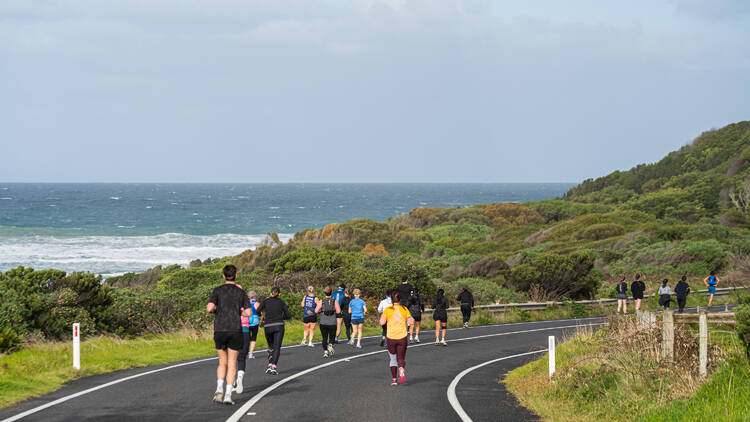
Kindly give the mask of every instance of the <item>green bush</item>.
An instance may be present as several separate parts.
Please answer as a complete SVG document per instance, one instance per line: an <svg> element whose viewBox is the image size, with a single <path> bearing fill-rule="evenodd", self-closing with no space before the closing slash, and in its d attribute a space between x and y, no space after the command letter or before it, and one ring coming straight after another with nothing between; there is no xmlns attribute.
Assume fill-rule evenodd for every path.
<svg viewBox="0 0 750 422"><path fill-rule="evenodd" d="M605 239L612 237L619 236L625 233L625 228L619 224L613 223L603 223L599 224L594 224L585 228L575 235L579 239L591 240L595 241Z"/></svg>
<svg viewBox="0 0 750 422"><path fill-rule="evenodd" d="M340 268L352 267L360 263L364 258L364 254L356 252L341 252L330 250L311 247L308 246L288 253L281 258L271 261L268 265L268 270L276 274L287 272L293 272L317 270L322 271L330 271Z"/></svg>
<svg viewBox="0 0 750 422"><path fill-rule="evenodd" d="M507 281L510 286L525 292L530 291L533 285L537 285L554 298L567 297L575 299L583 299L592 297L598 286L598 282L593 271L594 267L595 257L589 254L577 252L567 255L561 255L546 253L533 257L524 258L521 264L513 268L507 276Z"/></svg>
<svg viewBox="0 0 750 422"><path fill-rule="evenodd" d="M440 224L442 225L433 226L424 230L434 239L440 239L449 237L455 239L461 240L479 237L483 237L494 234L497 230L496 228L484 225L466 224Z"/></svg>
<svg viewBox="0 0 750 422"><path fill-rule="evenodd" d="M21 336L16 333L11 327L0 327L0 353L4 353L9 351L13 349L17 346L22 343L23 340Z"/></svg>
<svg viewBox="0 0 750 422"><path fill-rule="evenodd" d="M488 280L476 278L462 278L450 282L436 281L436 287L445 289L445 294L448 299L452 301L457 300L457 297L465 284L473 294L476 305L494 303L496 299L500 297L502 292L500 287L495 283Z"/></svg>
<svg viewBox="0 0 750 422"><path fill-rule="evenodd" d="M734 309L736 324L735 328L738 335L745 347L747 356L750 360L750 304L745 303L739 306Z"/></svg>
<svg viewBox="0 0 750 422"><path fill-rule="evenodd" d="M557 199L529 202L524 204L538 211L547 222L557 222L574 218L587 214L598 213L606 213L613 210L613 206L597 203L581 203Z"/></svg>
<svg viewBox="0 0 750 422"><path fill-rule="evenodd" d="M68 339L72 338L72 327L73 323L80 323L80 334L82 339L94 334L97 330L96 322L87 310L78 306L73 307L63 306L59 306L51 309L49 316L42 328L44 333L48 338L59 339Z"/></svg>
<svg viewBox="0 0 750 422"><path fill-rule="evenodd" d="M27 328L27 319L31 314L31 312L22 300L21 296L14 290L4 287L0 287L0 327L14 327L17 332L25 332Z"/></svg>

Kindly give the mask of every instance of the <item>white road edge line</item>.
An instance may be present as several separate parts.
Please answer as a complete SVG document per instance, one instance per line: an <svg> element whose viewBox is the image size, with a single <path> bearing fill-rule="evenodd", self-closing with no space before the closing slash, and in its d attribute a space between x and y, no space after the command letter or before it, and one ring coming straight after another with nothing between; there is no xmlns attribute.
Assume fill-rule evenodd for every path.
<svg viewBox="0 0 750 422"><path fill-rule="evenodd" d="M66 396L61 398L2 420L0 422L13 422L40 411L92 392L143 376L149 375L163 371L193 364L200 363L217 359L215 356L174 365L122 378ZM573 319L551 320L524 322L509 323L478 326L474 328L517 325L520 324L532 324L547 323L565 321L596 319L602 317L586 317L588 318ZM300 347L299 343L294 345L282 346L282 349ZM365 336L364 338L376 338L381 335ZM460 326L448 330L464 330ZM254 352L262 352L268 349L259 349Z"/></svg>
<svg viewBox="0 0 750 422"><path fill-rule="evenodd" d="M457 398L455 390L460 380L467 374L481 367L504 360L535 354L546 352L549 350L544 348L543 350L539 350L500 358L488 361L466 369L458 374L449 385L447 392L448 400L462 422L472 422L472 420L462 407Z"/></svg>
<svg viewBox="0 0 750 422"><path fill-rule="evenodd" d="M288 382L312 372L338 363L347 362L359 358L374 355L380 353L385 353L385 348L374 352L370 352L348 357L345 359L339 359L306 369L291 375L271 385L258 393L245 403L231 416L225 422L237 422L256 404L264 397L271 392ZM605 323L594 323L592 324L574 325L551 327L511 332L491 334L452 340L447 342L456 342L516 334L559 329L586 327L607 324ZM408 347L411 348L432 345L430 342L419 344ZM529 353L537 353L536 351Z"/></svg>

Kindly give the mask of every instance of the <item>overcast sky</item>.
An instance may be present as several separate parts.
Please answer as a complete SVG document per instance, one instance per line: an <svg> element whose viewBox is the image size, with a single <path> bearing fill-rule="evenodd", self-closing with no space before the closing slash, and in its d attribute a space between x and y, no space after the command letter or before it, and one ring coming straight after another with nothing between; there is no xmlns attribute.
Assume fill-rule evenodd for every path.
<svg viewBox="0 0 750 422"><path fill-rule="evenodd" d="M707 130L750 117L750 0L607 1L494 1L390 0L386 1L106 0L0 0L0 181L245 182L575 182L658 159Z"/></svg>

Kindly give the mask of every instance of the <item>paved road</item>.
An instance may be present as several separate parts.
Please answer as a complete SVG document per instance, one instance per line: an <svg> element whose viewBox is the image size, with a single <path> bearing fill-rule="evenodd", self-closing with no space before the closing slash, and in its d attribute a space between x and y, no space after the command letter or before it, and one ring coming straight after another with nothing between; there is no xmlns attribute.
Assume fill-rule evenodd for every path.
<svg viewBox="0 0 750 422"><path fill-rule="evenodd" d="M363 350L339 344L334 359L323 359L320 344L312 349L293 346L284 349L279 364L280 376L264 375L264 360L249 360L244 393L235 396L236 406L217 405L211 402L215 384L215 359L184 361L182 366L167 365L123 371L80 379L69 383L56 392L1 410L0 419L11 418L45 405L50 407L25 415L23 421L90 420L189 421L226 420L234 416L244 421L263 420L319 420L333 414L363 421L400 420L454 421L460 419L447 399L447 387L463 369L494 359L546 349L548 335L560 337L571 333L580 325L598 323L599 319L585 319L506 324L449 331L447 348L426 343L432 333L423 331L421 344L409 347L407 355L407 384L391 388L386 352L379 347L377 338L363 340ZM534 416L519 406L497 381L508 371L533 359L540 354L528 354L482 367L465 375L457 385L456 398L474 421L534 420ZM54 401L131 376L136 377L50 405ZM298 373L306 370L312 370L303 376Z"/></svg>

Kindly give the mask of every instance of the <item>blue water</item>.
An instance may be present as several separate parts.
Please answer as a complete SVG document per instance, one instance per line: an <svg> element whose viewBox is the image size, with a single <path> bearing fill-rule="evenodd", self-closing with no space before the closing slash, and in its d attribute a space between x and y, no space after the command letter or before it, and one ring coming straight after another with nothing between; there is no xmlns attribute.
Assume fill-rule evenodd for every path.
<svg viewBox="0 0 750 422"><path fill-rule="evenodd" d="M231 255L255 246L264 238L266 232L278 232L287 240L294 232L354 218L366 217L382 221L420 206L443 207L459 207L492 202L520 202L553 198L565 193L572 184L547 184L0 184L0 272L21 265L37 268L59 268L67 271L82 270L110 274L143 270L159 264L185 264L192 259Z"/></svg>

